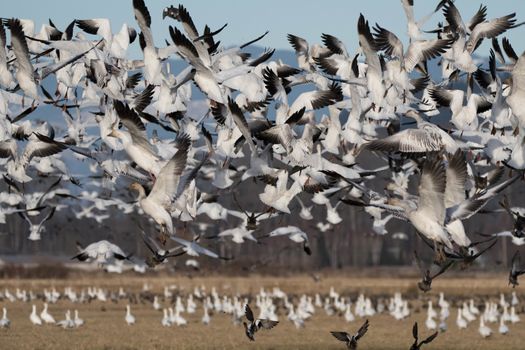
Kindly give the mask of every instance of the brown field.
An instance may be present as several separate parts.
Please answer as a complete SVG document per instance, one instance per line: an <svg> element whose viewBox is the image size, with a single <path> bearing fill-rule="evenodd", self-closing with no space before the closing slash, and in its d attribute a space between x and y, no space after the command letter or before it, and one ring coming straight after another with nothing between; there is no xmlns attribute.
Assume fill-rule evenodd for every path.
<svg viewBox="0 0 525 350"><path fill-rule="evenodd" d="M280 313L281 322L274 330L256 333L256 343L249 342L241 326L234 326L228 315L213 315L210 326L201 325L202 310L199 304L195 315L182 314L188 321L188 326L163 328L160 323L162 312L154 310L150 304L132 304L132 313L137 317L137 324L128 327L124 321L126 300L102 303L97 301L89 304L75 304L62 300L49 307L56 320L62 319L66 309L78 309L86 324L78 329L64 330L55 326L33 326L29 320L31 303L2 301L0 306L6 306L12 324L10 330L1 330L0 349L237 349L344 349L345 347L329 334L329 330L341 330L354 331L360 326L362 319L349 324L340 316L327 316L323 310L318 309L315 315L306 323L306 328L298 330ZM489 295L495 301L501 291L510 296L511 289L506 286L506 275L502 275L476 276L469 279L461 278L437 280L431 293L423 295L414 288L416 280L408 278L350 278L336 275L325 276L317 284L310 276L272 277L262 276L240 277L188 277L173 278L157 277L103 276L79 278L66 280L2 280L0 290L6 287L13 291L16 287L29 288L38 293L54 285L61 293L64 286L72 286L78 291L88 285L107 288L116 292L121 285L126 291L139 292L145 282L151 285L153 292L161 293L165 285L175 284L184 293L190 291L195 285L216 286L219 293L232 294L258 292L260 287L271 288L277 285L287 293L327 293L332 285L340 293L354 296L361 291L371 295L389 295L396 290L410 296L412 316L404 321L396 321L389 315L371 316L369 332L360 342L360 349L409 349L412 341L411 330L414 321L419 321L422 337L431 334L423 327L427 312L420 307L429 298L436 300L439 292L444 291L452 304L456 298L484 297ZM434 342L423 349L524 349L525 327L522 323L509 325L510 333L506 336L497 334L497 324L489 324L495 333L488 339L482 339L478 332L478 321L474 321L467 330L459 331L455 326L456 308L452 307L448 324L449 330L439 335ZM525 304L524 288L519 286L516 290ZM35 302L39 313L43 305L41 300Z"/></svg>

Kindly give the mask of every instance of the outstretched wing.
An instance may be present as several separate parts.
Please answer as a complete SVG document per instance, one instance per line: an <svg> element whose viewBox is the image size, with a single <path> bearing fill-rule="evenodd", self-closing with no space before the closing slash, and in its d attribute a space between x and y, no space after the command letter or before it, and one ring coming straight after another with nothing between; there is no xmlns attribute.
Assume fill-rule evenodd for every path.
<svg viewBox="0 0 525 350"><path fill-rule="evenodd" d="M434 340L437 337L438 333L438 332L436 332L430 336L422 341L421 340L421 344L427 344Z"/></svg>
<svg viewBox="0 0 525 350"><path fill-rule="evenodd" d="M249 305L247 303L245 306L245 315L247 319L251 322L254 322L254 316L252 311Z"/></svg>
<svg viewBox="0 0 525 350"><path fill-rule="evenodd" d="M346 342L349 340L349 336L347 332L333 331L329 332L337 339L341 341Z"/></svg>
<svg viewBox="0 0 525 350"><path fill-rule="evenodd" d="M357 340L359 339L366 334L367 330L368 332L369 323L368 319L367 319L364 324L360 327L356 335L355 336L355 340Z"/></svg>
<svg viewBox="0 0 525 350"><path fill-rule="evenodd" d="M264 329L268 330L271 329L277 325L280 322L266 319L259 319L257 323L257 328L260 329Z"/></svg>

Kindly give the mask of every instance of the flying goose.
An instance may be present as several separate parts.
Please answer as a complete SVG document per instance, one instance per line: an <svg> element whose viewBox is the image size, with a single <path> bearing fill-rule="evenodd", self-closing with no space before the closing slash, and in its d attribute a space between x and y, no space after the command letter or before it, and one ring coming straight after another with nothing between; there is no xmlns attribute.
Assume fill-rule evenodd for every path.
<svg viewBox="0 0 525 350"><path fill-rule="evenodd" d="M173 223L171 215L172 203L179 197L182 192L182 187L188 184L180 181L186 165L189 150L191 142L187 134L179 134L176 140L178 148L174 155L161 169L149 194L147 196L143 186L136 182L132 183L130 188L138 192L138 201L144 212L152 218L161 228L161 235L165 241L166 236L172 236L174 232Z"/></svg>
<svg viewBox="0 0 525 350"><path fill-rule="evenodd" d="M414 339L414 343L411 345L410 350L420 350L422 346L422 345L427 344L431 342L437 337L438 333L439 332L436 332L420 342L419 343L418 332L418 327L417 322L415 322L413 327L412 332Z"/></svg>
<svg viewBox="0 0 525 350"><path fill-rule="evenodd" d="M358 341L361 338L367 333L369 325L369 323L368 318L364 323L359 329L355 335L351 335L346 332L340 331L331 331L330 333L337 339L345 343L348 349L353 349L353 350L357 349Z"/></svg>
<svg viewBox="0 0 525 350"><path fill-rule="evenodd" d="M312 253L309 243L309 240L307 235L304 231L299 228L295 226L288 226L284 227L280 227L271 231L263 237L274 237L281 236L285 235L289 237L289 239L297 243L302 243L304 252L309 255L313 254Z"/></svg>
<svg viewBox="0 0 525 350"><path fill-rule="evenodd" d="M118 260L129 260L131 254L127 255L123 252L121 248L116 245L105 240L101 240L90 244L84 248L79 247L80 253L70 259L77 259L80 261L95 261L100 264L108 264L113 263L115 259Z"/></svg>
<svg viewBox="0 0 525 350"><path fill-rule="evenodd" d="M23 27L19 19L14 18L7 21L7 25L10 29L11 35L11 45L16 57L16 63L17 69L15 76L20 87L23 90L24 94L36 100L39 100L38 88L37 84L51 74L68 65L78 60L97 47L100 42L85 51L66 60L44 67L40 73L36 73L30 60L28 47Z"/></svg>
<svg viewBox="0 0 525 350"><path fill-rule="evenodd" d="M525 270L521 265L521 257L519 251L517 250L513 256L512 259L511 263L511 267L508 280L509 280L509 285L512 285L513 288L518 285L519 285L518 281L518 277L523 274L525 274Z"/></svg>
<svg viewBox="0 0 525 350"><path fill-rule="evenodd" d="M417 123L417 129L406 129L390 136L368 142L363 146L367 149L375 151L411 153L417 153L436 152L444 149L448 152L453 154L458 149L458 145L454 139L446 132L434 124L424 121L417 111L409 110L405 114L405 116L415 119Z"/></svg>
<svg viewBox="0 0 525 350"><path fill-rule="evenodd" d="M152 268L166 261L168 258L180 256L187 253L179 247L181 246L166 250L160 248L153 239L152 239L142 230L143 241L152 254L152 255L148 256L145 261L148 266Z"/></svg>
<svg viewBox="0 0 525 350"><path fill-rule="evenodd" d="M279 322L274 320L266 319L255 319L252 311L249 304L245 304L245 316L249 323L243 322L245 333L250 341L255 341L254 334L261 329L265 329L267 330L271 329L276 326Z"/></svg>
<svg viewBox="0 0 525 350"><path fill-rule="evenodd" d="M414 250L414 255L416 263L419 269L422 276L422 280L417 284L419 289L424 292L427 292L431 290L431 285L434 279L445 272L453 265L454 261L450 261L440 266L438 270L432 275L430 274L431 269L425 267L420 259L416 250Z"/></svg>

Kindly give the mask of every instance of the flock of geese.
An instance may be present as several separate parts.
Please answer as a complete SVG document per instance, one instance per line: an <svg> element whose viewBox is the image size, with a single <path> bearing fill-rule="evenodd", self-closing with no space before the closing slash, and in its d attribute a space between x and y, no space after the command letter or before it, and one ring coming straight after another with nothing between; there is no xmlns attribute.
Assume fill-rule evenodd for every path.
<svg viewBox="0 0 525 350"><path fill-rule="evenodd" d="M221 314L230 317L235 326L243 325L246 336L251 341L255 341L255 334L260 330L269 330L279 325L279 319L284 319L300 330L310 324L320 312L335 318L334 323L347 323L364 322L354 335L343 331L331 331L332 336L346 344L349 349L356 349L358 340L367 333L369 326L373 328L374 318L379 315L389 315L395 320L400 321L417 314L426 312L425 328L432 334L419 342L417 321L413 327L414 343L410 349L418 349L424 344L431 342L440 332L461 331L474 325L479 318L478 333L485 338L496 332L506 336L510 331L509 325L521 322L519 314L523 309L515 291L508 297L501 293L499 299L489 296L466 299L454 296L448 301L441 292L438 299L427 298L419 301L404 299L400 292L392 296L367 296L361 293L354 300L348 295L339 294L332 286L328 293L302 294L287 293L278 287L268 290L262 288L256 294L220 294L214 286L209 292L204 286L198 286L189 291L185 291L174 285L166 285L160 290L155 291L146 282L140 292L127 292L122 287L117 290L111 290L95 287L83 288L79 291L67 286L61 293L53 287L39 292L17 288L14 292L6 288L0 292L0 301L7 305L17 302L32 303L32 311L28 318L34 326L53 325L68 329L78 328L99 321L80 318L78 310L74 308L74 318L68 308L64 320L56 321L49 309L61 302L70 305L90 305L90 308L99 308L102 304L102 311L107 311L104 305L111 302L116 304L125 303L125 313L122 309L122 325L135 326L138 321L131 309L131 305L142 308L151 308L158 311L160 327L188 327L199 322L206 326L210 325L215 317ZM9 328L11 323L7 316L7 310L4 305L0 328ZM455 326L447 327L453 320L452 312L455 308L457 312ZM37 313L37 304L43 303L42 311ZM256 307L257 313L250 307L250 303ZM433 308L436 304L440 309Z"/></svg>
<svg viewBox="0 0 525 350"><path fill-rule="evenodd" d="M37 32L33 20L4 17L0 26L0 167L6 190L0 194L0 223L5 223L7 215L20 214L28 224L28 240L45 239L45 226L55 213L78 203L82 208L75 216L93 218L102 225L110 208L135 217L134 211L157 226L157 233L137 229L151 254L144 262L150 269L182 254L230 260L200 244L210 225L201 221L226 221L232 227L210 238L230 239L236 244L285 236L312 255L307 232L296 226L280 226L283 217L298 214L303 221L313 220L313 206L326 207L326 218L317 222L320 233L346 220L338 212L341 204L361 207L373 220L373 230L382 236L390 219L407 221L435 253L429 266L414 253L422 274L421 290L430 291L432 280L454 265L469 266L502 236L510 237L515 245L525 244L524 209L515 207L500 193L521 186L525 159L525 55L517 55L504 33L521 28L514 13L490 19L483 4L468 21L451 0L441 0L432 13L418 21L414 16L414 0L401 0L407 21L408 43L377 23L372 27L362 13L356 22L360 45L353 51L335 36L322 33L322 44L313 44L292 33L287 37L297 56L297 66L272 59L272 48L253 58L245 49L264 38L267 33L239 46L223 46L218 39L227 26L199 30L183 5L166 7L161 15L170 38L164 42L152 36L151 25L154 19L144 0L131 0L137 28L127 23L115 35L107 18L75 19L62 31L50 21ZM106 265L140 259L105 239L80 247L74 258ZM514 226L475 241L462 222L482 212L501 213L512 220ZM515 286L525 271L517 251L513 258L508 282ZM384 164L372 170L361 166L360 155L373 152ZM30 116L44 106L55 111L59 122ZM28 191L29 184L43 177L55 179L50 187ZM259 184L259 193L242 194L238 187L248 180ZM90 176L74 176L73 163L85 163ZM247 333L252 335L266 323L249 318ZM171 59L182 58L187 68L172 73ZM127 51L138 43L144 56L130 60ZM429 17L443 16L438 28L423 28ZM488 61L478 58L488 53L478 50L483 41L492 42ZM271 232L261 232L258 223L267 220L276 226ZM191 108L196 102L206 107L204 115L192 115ZM372 188L379 174L388 181L382 190ZM439 64L441 76L430 75L428 66ZM366 327L353 337L347 335L349 347L365 332ZM501 208L491 209L486 205L499 196ZM123 195L132 190L137 200L130 204ZM248 197L253 202L249 211L240 205ZM408 190L410 182L419 181L415 194ZM64 325L76 324L68 313ZM227 207L225 200L235 203L236 207Z"/></svg>

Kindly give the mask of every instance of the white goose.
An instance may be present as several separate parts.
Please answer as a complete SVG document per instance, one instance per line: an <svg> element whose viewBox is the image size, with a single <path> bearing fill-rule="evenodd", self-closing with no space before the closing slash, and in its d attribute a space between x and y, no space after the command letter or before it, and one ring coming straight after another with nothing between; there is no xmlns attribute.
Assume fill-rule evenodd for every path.
<svg viewBox="0 0 525 350"><path fill-rule="evenodd" d="M46 303L44 303L44 308L40 314L40 317L43 322L47 324L55 324L56 322L52 315L48 313L48 304Z"/></svg>
<svg viewBox="0 0 525 350"><path fill-rule="evenodd" d="M177 140L178 144L178 150L170 160L164 165L157 178L150 193L146 196L145 189L138 183L134 183L129 187L138 192L138 201L144 212L152 218L161 228L161 232L166 235L172 236L174 231L172 218L170 214L174 200L182 193L179 185L181 176L185 168L190 144L190 140L187 135L183 134L178 136ZM184 187L189 183L186 181L183 185Z"/></svg>
<svg viewBox="0 0 525 350"><path fill-rule="evenodd" d="M478 330L482 337L486 338L490 336L492 334L492 330L485 324L485 318L483 314L481 317L480 315L480 324Z"/></svg>
<svg viewBox="0 0 525 350"><path fill-rule="evenodd" d="M56 325L61 327L65 329L70 329L75 327L75 323L74 322L71 318L70 314L70 310L67 310L65 314L65 319L58 322Z"/></svg>
<svg viewBox="0 0 525 350"><path fill-rule="evenodd" d="M77 309L75 309L74 312L74 318L73 323L74 321L74 326L78 328L84 325L84 321L83 319L79 317L79 314Z"/></svg>
<svg viewBox="0 0 525 350"><path fill-rule="evenodd" d="M128 325L134 325L136 321L135 316L131 314L130 305L126 305L126 311L125 320Z"/></svg>
<svg viewBox="0 0 525 350"><path fill-rule="evenodd" d="M9 328L11 323L9 319L7 317L7 310L4 306L2 309L3 311L3 315L1 319L0 320L0 328Z"/></svg>
<svg viewBox="0 0 525 350"><path fill-rule="evenodd" d="M32 324L37 325L42 325L42 321L38 315L36 309L36 305L33 304L32 307L32 312L30 315L30 320Z"/></svg>

